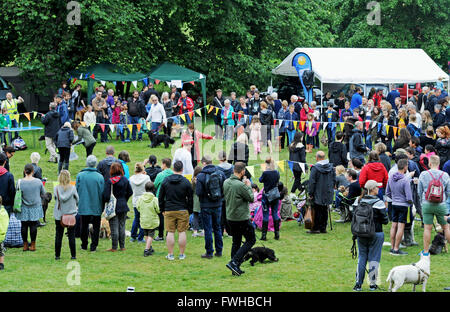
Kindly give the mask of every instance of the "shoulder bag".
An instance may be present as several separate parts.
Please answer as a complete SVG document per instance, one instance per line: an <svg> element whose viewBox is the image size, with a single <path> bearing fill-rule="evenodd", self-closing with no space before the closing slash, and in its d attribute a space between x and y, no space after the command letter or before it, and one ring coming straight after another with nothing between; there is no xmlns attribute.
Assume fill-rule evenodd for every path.
<svg viewBox="0 0 450 312"><path fill-rule="evenodd" d="M75 215L71 214L63 214L61 217L60 222L61 226L70 228L75 226L76 222L76 220ZM58 210L61 210L61 205L59 197L58 188L56 188L56 192L58 201Z"/></svg>

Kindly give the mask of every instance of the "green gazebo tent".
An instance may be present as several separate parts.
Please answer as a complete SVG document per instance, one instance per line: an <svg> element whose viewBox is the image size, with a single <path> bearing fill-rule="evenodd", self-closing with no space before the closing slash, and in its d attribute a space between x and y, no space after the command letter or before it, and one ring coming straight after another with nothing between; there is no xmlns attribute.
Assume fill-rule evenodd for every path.
<svg viewBox="0 0 450 312"><path fill-rule="evenodd" d="M78 80L88 80L88 99L90 99L93 92L94 82L98 81L135 82L149 78L148 73L126 73L119 67L113 64L109 63L100 63L96 64L69 72L70 75Z"/></svg>
<svg viewBox="0 0 450 312"><path fill-rule="evenodd" d="M205 75L175 64L169 62L165 62L152 68L151 69L149 75L150 79L164 81L168 82L176 80L181 81L184 83L195 82L201 82L203 101L204 105L206 105L206 77Z"/></svg>

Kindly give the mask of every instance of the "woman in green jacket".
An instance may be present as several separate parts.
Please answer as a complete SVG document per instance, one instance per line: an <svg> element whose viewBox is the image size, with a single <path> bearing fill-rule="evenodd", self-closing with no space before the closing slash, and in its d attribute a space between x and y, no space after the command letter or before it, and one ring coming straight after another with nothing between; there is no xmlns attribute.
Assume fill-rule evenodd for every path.
<svg viewBox="0 0 450 312"><path fill-rule="evenodd" d="M86 157L90 156L93 152L93 150L96 144L96 141L94 137L90 131L88 127L82 127L78 121L76 121L72 123L72 128L76 131L78 136L78 140L73 144L75 144L81 141L82 140L84 140L83 146L84 144L86 151Z"/></svg>

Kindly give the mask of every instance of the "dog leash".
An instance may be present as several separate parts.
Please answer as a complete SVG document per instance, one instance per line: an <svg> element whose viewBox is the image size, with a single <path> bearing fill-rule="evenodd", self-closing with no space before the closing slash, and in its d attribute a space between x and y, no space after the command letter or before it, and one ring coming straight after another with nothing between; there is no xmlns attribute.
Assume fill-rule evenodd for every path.
<svg viewBox="0 0 450 312"><path fill-rule="evenodd" d="M429 278L429 274L427 273L422 269L415 264L417 263L414 263L410 264L418 269L418 279L417 283L413 284L416 285L418 285L423 283L423 280L424 278L421 279L420 276L420 272L421 272L428 278Z"/></svg>

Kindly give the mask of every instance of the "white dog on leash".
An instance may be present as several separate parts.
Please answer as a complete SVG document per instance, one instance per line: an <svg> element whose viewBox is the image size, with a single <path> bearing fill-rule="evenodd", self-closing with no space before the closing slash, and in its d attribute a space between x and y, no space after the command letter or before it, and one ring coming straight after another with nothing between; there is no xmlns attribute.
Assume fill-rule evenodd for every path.
<svg viewBox="0 0 450 312"><path fill-rule="evenodd" d="M430 275L430 255L426 256L421 252L420 255L420 260L419 262L408 265L397 266L391 269L391 270L386 281L389 282L389 291L396 292L402 285L406 283L413 284L413 291L415 292L416 285L422 284L422 291L425 292L426 290L426 284L428 279Z"/></svg>

